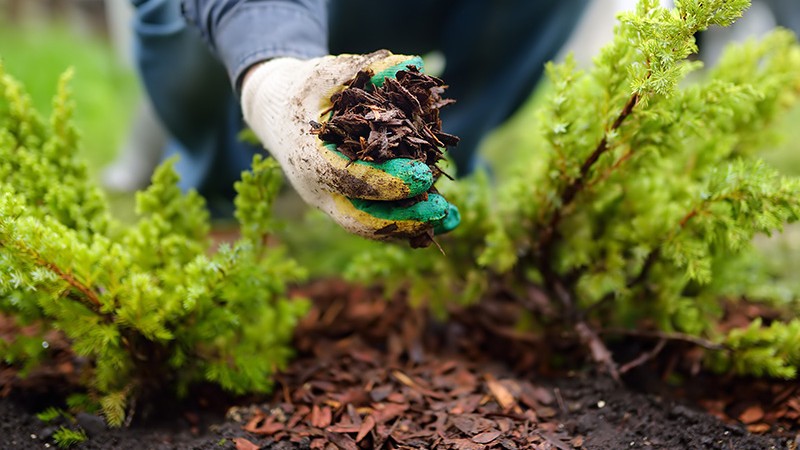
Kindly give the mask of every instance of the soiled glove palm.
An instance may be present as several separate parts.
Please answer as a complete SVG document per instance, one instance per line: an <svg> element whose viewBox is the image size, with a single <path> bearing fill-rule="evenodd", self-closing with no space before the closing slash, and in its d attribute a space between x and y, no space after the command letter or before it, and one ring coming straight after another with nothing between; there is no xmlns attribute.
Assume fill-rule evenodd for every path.
<svg viewBox="0 0 800 450"><path fill-rule="evenodd" d="M421 234L432 226L436 234L456 228L460 220L458 210L438 194L430 194L427 200L409 204L408 199L428 191L434 181L430 168L422 162L398 158L379 164L361 161L352 162L330 145L326 145L311 133L310 121L325 122L331 105L330 98L361 70L369 68L375 73L373 80L378 83L410 64L422 67L421 58L381 51L366 55L328 56L305 61L292 58L273 59L252 70L245 79L242 94L242 105L245 119L265 146L281 165L289 181L306 202L322 210L347 231L372 239L407 238Z"/></svg>

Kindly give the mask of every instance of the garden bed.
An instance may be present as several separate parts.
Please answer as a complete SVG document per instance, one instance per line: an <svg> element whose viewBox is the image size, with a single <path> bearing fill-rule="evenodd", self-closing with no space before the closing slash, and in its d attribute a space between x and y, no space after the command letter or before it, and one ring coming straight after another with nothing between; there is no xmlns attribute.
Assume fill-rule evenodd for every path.
<svg viewBox="0 0 800 450"><path fill-rule="evenodd" d="M482 326L480 318L495 313L481 308L458 312L448 323L432 322L423 312L409 309L403 301L385 301L378 292L331 280L312 284L296 292L314 299L314 307L297 330L294 343L299 355L279 375L271 398L227 399L216 390L198 389L180 406L165 398L158 404L138 404L130 428L108 429L98 417L82 413L74 421L88 432L89 439L75 448L163 449L416 448L490 449L619 449L623 448L694 449L795 449L800 438L797 419L800 412L800 391L796 383L713 377L701 374L684 383L675 382L692 361L690 348L682 344L669 344L658 357L626 374L624 387L595 372L591 364L578 371L556 370L536 355L539 344L527 342L525 337ZM17 380L9 367L0 371L5 396L0 402L0 432L4 448L44 448L55 444L48 438L61 423L43 423L33 414L57 403L79 372L79 364L55 338L48 343L57 357L26 380ZM617 357L635 356L650 349L652 342L642 338L623 341L614 350ZM569 354L567 347L553 349Z"/></svg>

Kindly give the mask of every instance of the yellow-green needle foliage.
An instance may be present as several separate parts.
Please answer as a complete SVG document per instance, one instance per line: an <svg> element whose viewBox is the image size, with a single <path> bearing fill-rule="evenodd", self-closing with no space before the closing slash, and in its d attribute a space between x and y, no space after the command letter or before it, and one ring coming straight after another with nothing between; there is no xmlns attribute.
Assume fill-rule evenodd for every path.
<svg viewBox="0 0 800 450"><path fill-rule="evenodd" d="M69 73L62 77L49 123L40 118L20 84L0 69L0 313L14 316L19 324L38 324L40 335L0 342L0 358L29 370L43 356L42 335L53 328L67 335L76 354L86 359L84 378L90 395L100 404L110 425L122 424L130 399L171 388L183 393L191 383L210 380L235 393L266 391L272 386L271 375L286 363L291 354L289 343L296 322L306 309L306 302L287 299L286 285L303 278L303 271L277 247L265 245L272 228L270 209L282 179L276 163L256 157L249 172L237 186L239 215L244 237L233 244L212 249L204 200L194 192L183 194L177 187L178 178L169 160L156 171L150 187L137 195L138 222L127 227L111 219L103 193L89 180L84 164L75 159L79 138L71 123L73 108L67 88Z"/></svg>
<svg viewBox="0 0 800 450"><path fill-rule="evenodd" d="M549 94L534 119L517 123L538 134L538 149L508 152L523 158L509 162L520 169L512 176L497 180L497 190L467 180L447 194L462 211L462 227L440 241L449 257L432 254L422 258L397 248L376 251L355 262L351 275L365 280L377 274L391 274L399 266L411 281L411 293L440 307L443 300L473 300L486 296L490 288L500 286L503 295L526 299L532 291L546 293L556 311L554 317L527 317L526 322L562 323L567 330L579 321L597 328L631 329L647 323L665 336L700 337L722 349L706 360L715 369L794 378L800 365L800 324L787 305L787 320L766 326L757 321L745 331L725 333L717 328L723 309L722 299L769 300L749 295L756 286L771 283L756 271L758 264L750 243L757 233L769 234L798 219L800 212L800 179L785 177L754 156L770 142L770 124L800 95L800 49L792 33L779 29L760 41L731 46L716 67L699 72L703 64L686 59L697 51L694 35L710 26L731 24L750 4L744 0L684 0L665 10L654 0L641 0L634 11L620 14L613 41L604 48L587 71L577 70L573 61L548 65Z"/></svg>

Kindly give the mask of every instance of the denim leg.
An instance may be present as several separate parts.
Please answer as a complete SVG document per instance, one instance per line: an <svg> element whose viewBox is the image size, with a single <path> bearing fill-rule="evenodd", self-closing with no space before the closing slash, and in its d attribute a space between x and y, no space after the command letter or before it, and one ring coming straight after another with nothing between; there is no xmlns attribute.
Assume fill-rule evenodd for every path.
<svg viewBox="0 0 800 450"><path fill-rule="evenodd" d="M442 45L446 63L442 77L450 86L449 94L458 102L442 112L442 120L447 131L461 137L461 141L453 153L459 173L468 175L475 167L474 153L487 134L510 117L528 98L543 74L545 63L554 58L569 37L588 1L584 0L536 1L527 0L486 2L481 0L470 0L453 12L443 34Z"/></svg>
<svg viewBox="0 0 800 450"><path fill-rule="evenodd" d="M169 133L170 141L167 147L167 157L177 153L181 157L176 167L181 177L181 188L186 189L195 188L213 204L218 200L214 197L233 198L233 182L239 178L240 172L248 167L255 147L238 141L237 135L244 125L237 99L233 94L225 69L211 53L197 31L187 25L180 12L180 0L141 0L134 3L136 10L134 22L135 56L143 84L160 119Z"/></svg>
<svg viewBox="0 0 800 450"><path fill-rule="evenodd" d="M775 17L777 24L781 26L789 29L799 36L800 36L800 2L797 0L766 0L765 2L772 11Z"/></svg>
<svg viewBox="0 0 800 450"><path fill-rule="evenodd" d="M554 57L570 35L589 0L542 1L538 0L465 0L461 1L431 0L408 0L401 2L381 3L364 0L333 0L330 7L331 53L365 52L384 47L396 52L423 54L435 50L442 51L447 62L442 77L450 87L446 95L457 100L456 104L449 106L441 112L445 131L458 135L462 140L452 153L459 175L468 175L474 168L476 151L482 139L492 130L511 116L528 97L541 77L546 62Z"/></svg>

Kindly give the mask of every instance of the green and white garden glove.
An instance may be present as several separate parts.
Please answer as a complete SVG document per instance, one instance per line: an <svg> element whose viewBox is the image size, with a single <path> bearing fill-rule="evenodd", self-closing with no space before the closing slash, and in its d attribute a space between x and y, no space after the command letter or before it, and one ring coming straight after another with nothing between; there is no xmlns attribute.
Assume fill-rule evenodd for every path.
<svg viewBox="0 0 800 450"><path fill-rule="evenodd" d="M360 70L370 69L374 72L373 82L380 85L386 77L391 77L408 65L422 66L421 58L379 51L365 55L328 56L307 60L291 58L278 58L263 63L249 71L243 82L241 101L245 119L266 148L279 163L290 182L305 202L322 210L347 231L375 240L402 239L416 236L433 226L435 233L447 232L456 227L460 220L458 210L439 194L430 194L426 200L410 204L408 200L428 191L434 181L430 168L422 162L408 159L393 159L379 164L361 161L352 162L332 145L326 145L312 132L310 121L322 123L328 119L333 94L344 89L346 85Z"/></svg>

